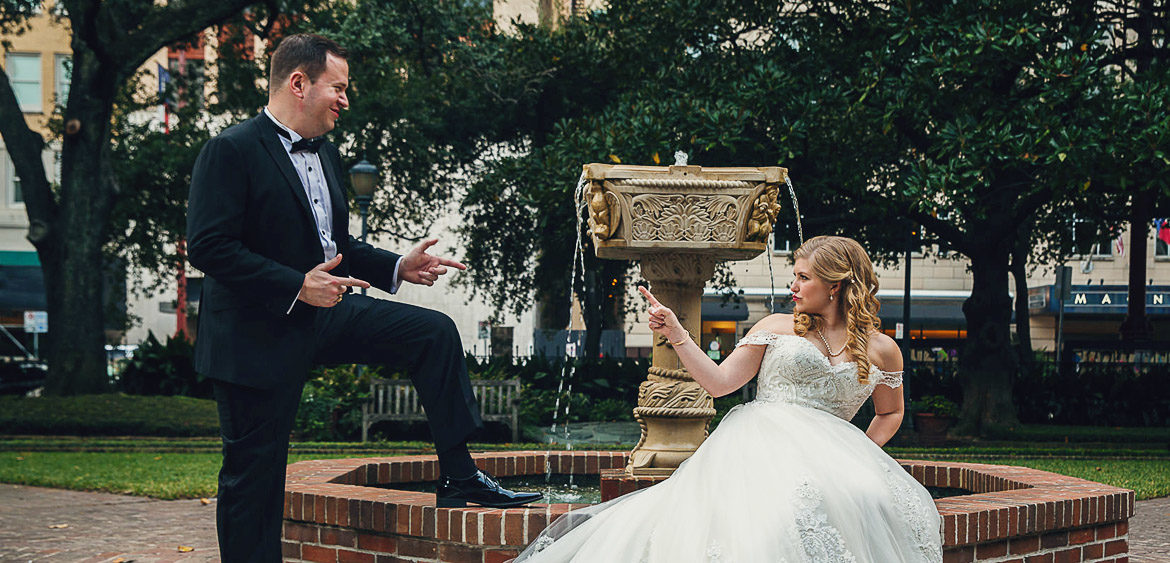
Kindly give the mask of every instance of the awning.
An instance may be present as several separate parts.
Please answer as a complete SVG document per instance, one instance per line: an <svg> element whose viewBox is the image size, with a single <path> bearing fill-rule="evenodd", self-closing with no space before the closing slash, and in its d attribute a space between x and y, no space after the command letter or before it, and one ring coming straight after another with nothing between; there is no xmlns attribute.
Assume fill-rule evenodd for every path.
<svg viewBox="0 0 1170 563"><path fill-rule="evenodd" d="M747 320L749 313L746 302L730 299L725 302L721 297L704 297L701 304L701 310L702 320L707 321L742 321Z"/></svg>
<svg viewBox="0 0 1170 563"><path fill-rule="evenodd" d="M970 295L970 291L911 289L910 327L915 330L925 329L966 330L966 320L962 310L963 304ZM894 327L895 323L902 322L902 304L904 294L902 290L880 290L877 295L882 305L879 315L884 327ZM792 313L790 290L778 287L775 291L775 304L772 312L781 313ZM772 288L744 288L735 292L744 297L766 300ZM707 289L704 295L704 305L703 316L704 320L718 320L707 316L707 300L717 299L718 294L715 290Z"/></svg>
<svg viewBox="0 0 1170 563"><path fill-rule="evenodd" d="M1077 285L1071 286L1070 297L1064 302L1064 311L1066 315L1123 316L1128 313L1128 285ZM1029 289L1028 304L1030 313L1037 316L1056 315L1059 309L1059 304L1055 298L1055 286L1050 284ZM1152 317L1170 316L1170 286L1162 285L1148 285L1146 289L1146 315Z"/></svg>
<svg viewBox="0 0 1170 563"><path fill-rule="evenodd" d="M44 310L46 306L43 273L35 252L9 251L0 251L0 310Z"/></svg>

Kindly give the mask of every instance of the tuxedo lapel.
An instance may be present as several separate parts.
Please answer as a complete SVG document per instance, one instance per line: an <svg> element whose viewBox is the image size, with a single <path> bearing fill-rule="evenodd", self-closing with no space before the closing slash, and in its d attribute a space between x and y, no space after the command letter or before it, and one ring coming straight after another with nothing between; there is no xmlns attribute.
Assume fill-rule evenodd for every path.
<svg viewBox="0 0 1170 563"><path fill-rule="evenodd" d="M341 221L348 218L346 200L339 173L336 164L324 147L318 152L330 194L333 222L333 232L335 240L345 236L349 233L339 232L338 227L347 226L348 221Z"/></svg>
<svg viewBox="0 0 1170 563"><path fill-rule="evenodd" d="M281 172L286 184L290 188L309 222L311 228L315 230L316 220L311 210L305 189L292 163L291 159L277 135L275 126L266 115L262 114L255 119L259 132L260 142Z"/></svg>

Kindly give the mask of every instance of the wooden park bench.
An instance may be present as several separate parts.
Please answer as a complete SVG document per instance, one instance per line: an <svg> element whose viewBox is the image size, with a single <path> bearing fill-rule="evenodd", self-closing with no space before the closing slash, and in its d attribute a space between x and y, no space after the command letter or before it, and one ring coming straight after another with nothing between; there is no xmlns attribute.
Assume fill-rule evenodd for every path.
<svg viewBox="0 0 1170 563"><path fill-rule="evenodd" d="M362 442L368 441L368 431L375 423L383 421L426 421L426 415L419 401L417 392L409 379L375 379L371 381L370 397L362 406ZM520 390L520 383L518 379L507 380L471 380L471 386L479 404L481 418L485 421L496 421L504 423L511 429L513 442L517 442L519 437L518 412L516 400Z"/></svg>

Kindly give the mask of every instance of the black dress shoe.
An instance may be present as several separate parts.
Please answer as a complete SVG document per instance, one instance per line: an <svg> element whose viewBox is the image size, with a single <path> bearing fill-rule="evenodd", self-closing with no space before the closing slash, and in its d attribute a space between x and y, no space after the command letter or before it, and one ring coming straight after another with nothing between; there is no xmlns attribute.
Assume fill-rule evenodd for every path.
<svg viewBox="0 0 1170 563"><path fill-rule="evenodd" d="M478 471L475 475L466 479L455 479L448 477L441 477L436 491L436 506L442 508L461 508L470 503L493 508L505 508L516 507L542 499L542 493L515 492L505 489L490 475L483 471Z"/></svg>

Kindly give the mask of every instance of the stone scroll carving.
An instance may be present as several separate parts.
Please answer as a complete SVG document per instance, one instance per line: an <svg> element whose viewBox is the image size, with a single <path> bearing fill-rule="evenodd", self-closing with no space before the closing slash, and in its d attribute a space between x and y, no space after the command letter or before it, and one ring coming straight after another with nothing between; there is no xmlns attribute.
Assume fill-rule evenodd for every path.
<svg viewBox="0 0 1170 563"><path fill-rule="evenodd" d="M649 194L633 196L630 207L632 220L631 239L637 241L732 242L736 241L739 204L735 197L720 195L666 195Z"/></svg>

